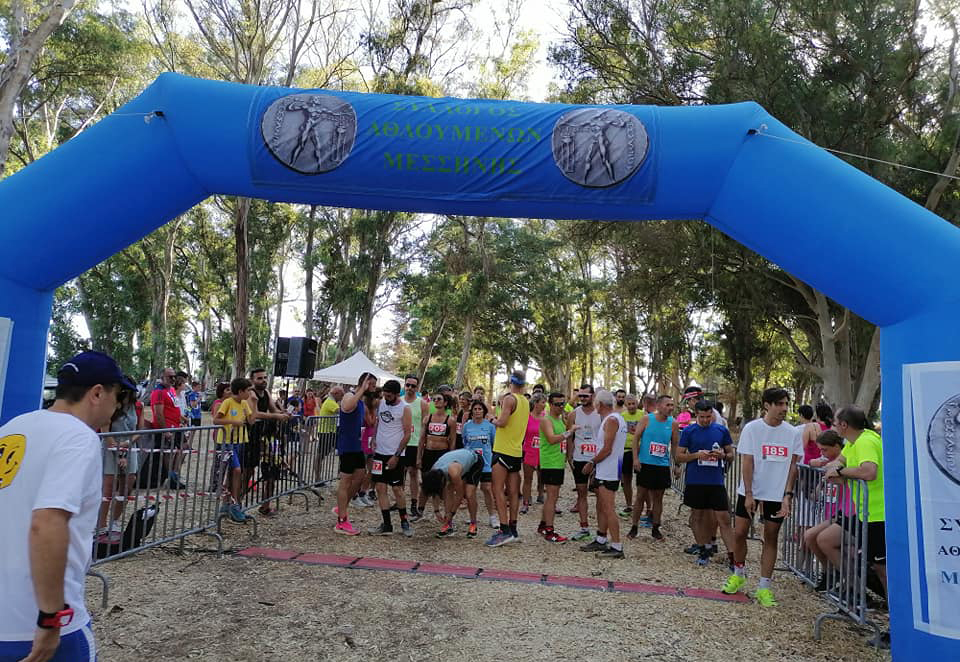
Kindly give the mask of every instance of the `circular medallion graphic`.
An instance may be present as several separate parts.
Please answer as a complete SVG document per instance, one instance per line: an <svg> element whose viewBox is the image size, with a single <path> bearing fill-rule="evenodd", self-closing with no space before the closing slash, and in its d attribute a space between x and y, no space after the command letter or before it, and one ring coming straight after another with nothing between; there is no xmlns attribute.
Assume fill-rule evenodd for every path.
<svg viewBox="0 0 960 662"><path fill-rule="evenodd" d="M927 437L928 450L934 462L943 474L956 483L960 485L960 393L950 398L939 407L930 422Z"/></svg>
<svg viewBox="0 0 960 662"><path fill-rule="evenodd" d="M609 108L586 108L569 111L558 119L552 133L552 147L555 163L566 178L582 186L599 188L617 185L632 175L643 162L647 153L649 141L644 125L638 118L626 112Z"/></svg>
<svg viewBox="0 0 960 662"><path fill-rule="evenodd" d="M337 168L349 155L355 143L357 124L356 114L351 104L334 96L321 94L295 94L282 97L271 103L261 118L261 134L268 148L276 159L291 169L304 174L320 174Z"/></svg>

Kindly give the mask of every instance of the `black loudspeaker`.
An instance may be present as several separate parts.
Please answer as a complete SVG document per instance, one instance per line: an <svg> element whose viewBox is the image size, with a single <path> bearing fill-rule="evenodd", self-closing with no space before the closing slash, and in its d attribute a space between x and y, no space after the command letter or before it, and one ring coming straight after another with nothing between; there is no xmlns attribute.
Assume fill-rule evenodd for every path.
<svg viewBox="0 0 960 662"><path fill-rule="evenodd" d="M276 341L274 367L273 375L280 377L286 376L290 344L290 338L284 337L278 337Z"/></svg>
<svg viewBox="0 0 960 662"><path fill-rule="evenodd" d="M317 344L316 340L304 337L292 337L288 338L278 338L277 347L277 358L275 362L275 375L280 376L302 378L311 378L315 368L317 349ZM280 342L285 341L286 347ZM283 356L283 361L281 366L281 356Z"/></svg>

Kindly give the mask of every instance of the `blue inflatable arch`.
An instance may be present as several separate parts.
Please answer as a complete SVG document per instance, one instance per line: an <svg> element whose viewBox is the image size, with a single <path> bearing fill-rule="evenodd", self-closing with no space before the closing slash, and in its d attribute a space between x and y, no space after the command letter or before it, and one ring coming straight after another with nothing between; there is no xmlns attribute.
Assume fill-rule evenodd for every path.
<svg viewBox="0 0 960 662"><path fill-rule="evenodd" d="M881 327L888 547L895 659L960 659L960 640L925 632L914 605L927 593L911 583L908 549L908 488L913 497L916 483L905 476L903 366L912 363L960 360L960 296L951 276L960 260L960 230L795 134L753 102L711 107L579 107L570 105L406 97L245 86L165 74L129 104L36 163L0 182L0 316L14 320L0 421L37 407L45 365L45 344L54 289L211 195L228 194L295 203L375 209L511 217L580 218L632 221L650 219L702 219ZM815 260L805 245L820 249Z"/></svg>

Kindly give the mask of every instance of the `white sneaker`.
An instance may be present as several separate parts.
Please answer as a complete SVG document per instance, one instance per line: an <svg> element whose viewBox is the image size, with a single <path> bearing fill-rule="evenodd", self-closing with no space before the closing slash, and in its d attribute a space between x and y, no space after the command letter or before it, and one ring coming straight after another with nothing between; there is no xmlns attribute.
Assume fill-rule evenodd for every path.
<svg viewBox="0 0 960 662"><path fill-rule="evenodd" d="M349 505L355 508L365 508L370 505L361 500L361 498L356 496L350 500Z"/></svg>
<svg viewBox="0 0 960 662"><path fill-rule="evenodd" d="M366 507L372 507L376 505L377 501L365 494L359 497L362 504Z"/></svg>
<svg viewBox="0 0 960 662"><path fill-rule="evenodd" d="M497 515L490 515L489 521L491 528L495 529L499 529L500 525L499 519Z"/></svg>

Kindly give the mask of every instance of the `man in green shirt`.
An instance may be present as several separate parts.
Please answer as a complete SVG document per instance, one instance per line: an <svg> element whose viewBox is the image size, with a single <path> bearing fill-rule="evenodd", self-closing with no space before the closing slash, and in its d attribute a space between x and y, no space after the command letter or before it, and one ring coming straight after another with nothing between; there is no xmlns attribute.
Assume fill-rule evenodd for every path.
<svg viewBox="0 0 960 662"><path fill-rule="evenodd" d="M881 437L873 430L863 410L855 406L846 406L836 414L836 429L847 442L839 457L826 467L825 479L841 484L846 480L862 480L866 482L867 492L865 500L863 493L856 494L858 519L863 523L866 510L867 542L866 557L883 584L884 592L887 591L883 465Z"/></svg>
<svg viewBox="0 0 960 662"><path fill-rule="evenodd" d="M540 434L539 459L541 478L545 486L546 498L542 508L542 516L537 532L550 542L563 543L568 539L556 533L554 529L554 520L559 491L564 481L566 458L566 445L574 430L567 430L564 421L564 408L567 400L561 392L553 392L548 396L549 410L540 425Z"/></svg>

